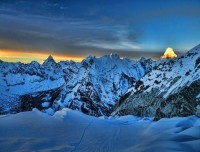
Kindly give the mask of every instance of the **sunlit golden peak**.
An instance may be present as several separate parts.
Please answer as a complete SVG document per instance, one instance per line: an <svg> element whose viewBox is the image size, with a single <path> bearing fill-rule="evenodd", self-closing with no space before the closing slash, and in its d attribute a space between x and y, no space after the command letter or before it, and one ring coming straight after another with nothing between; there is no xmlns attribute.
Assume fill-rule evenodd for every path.
<svg viewBox="0 0 200 152"><path fill-rule="evenodd" d="M160 57L163 58L173 58L177 57L177 56L173 50L172 48L168 47L165 52L163 56Z"/></svg>

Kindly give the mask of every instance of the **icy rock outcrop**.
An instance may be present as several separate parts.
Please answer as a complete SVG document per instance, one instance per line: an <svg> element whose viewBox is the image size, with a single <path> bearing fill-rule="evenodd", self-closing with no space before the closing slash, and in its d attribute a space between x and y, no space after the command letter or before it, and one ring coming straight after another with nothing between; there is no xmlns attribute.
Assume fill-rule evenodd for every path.
<svg viewBox="0 0 200 152"><path fill-rule="evenodd" d="M4 114L7 113L13 113L30 110L36 108L44 112L51 114L61 109L66 107L83 112L87 114L96 116L109 115L113 107L120 97L122 95L131 87L133 83L150 71L154 61L148 60L135 61L128 59L121 59L116 53L98 58L91 56L88 57L81 62L65 61L57 63L55 61L51 55L46 59L42 65L36 62L32 62L29 64L0 62L0 71L1 69L0 78L0 113Z"/></svg>
<svg viewBox="0 0 200 152"><path fill-rule="evenodd" d="M199 99L197 97L200 92L200 70L199 66L200 50L200 45L183 55L178 58L170 59L163 59L157 62L151 71L139 80L135 82L133 87L123 96L121 98L118 103L114 110L113 115L124 115L133 114L139 116L148 116L153 117L157 120L164 117L184 116L195 115L199 116L198 109L200 105Z"/></svg>

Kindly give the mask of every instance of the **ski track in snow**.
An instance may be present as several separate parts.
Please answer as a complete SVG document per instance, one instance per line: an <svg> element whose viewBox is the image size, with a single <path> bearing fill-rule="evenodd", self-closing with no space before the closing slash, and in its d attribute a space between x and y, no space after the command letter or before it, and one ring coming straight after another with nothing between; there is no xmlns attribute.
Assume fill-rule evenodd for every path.
<svg viewBox="0 0 200 152"><path fill-rule="evenodd" d="M77 151L75 150L78 148L82 141L84 137L86 131L90 126L92 124L92 120L87 126L88 127L84 128L83 133L80 139L79 143L77 143L73 150L71 152Z"/></svg>
<svg viewBox="0 0 200 152"><path fill-rule="evenodd" d="M101 119L85 115L79 112L64 108L66 109L56 112L53 117L35 110L30 112L25 112L1 117L0 122L0 151L14 151L18 152L25 151L37 151L46 152L48 151L75 152L126 152L132 151L137 152L143 151L144 152L154 152L183 151L187 152L198 151L200 150L200 119L194 116L182 118L161 119L160 121L154 122L150 119L143 119L139 118L137 119L133 116L128 116L111 119Z"/></svg>

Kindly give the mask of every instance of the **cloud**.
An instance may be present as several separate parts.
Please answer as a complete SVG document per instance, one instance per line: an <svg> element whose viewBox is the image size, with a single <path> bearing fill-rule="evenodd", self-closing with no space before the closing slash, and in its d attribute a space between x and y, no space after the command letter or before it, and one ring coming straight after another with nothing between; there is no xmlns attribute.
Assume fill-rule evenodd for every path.
<svg viewBox="0 0 200 152"><path fill-rule="evenodd" d="M42 52L55 52L59 54L66 54L74 56L79 56L96 55L98 56L111 53L117 53L123 56L137 57L141 56L152 57L159 57L160 55L157 50L152 50L147 47L149 46L143 47L145 43L144 39L148 31L142 28L150 21L161 18L165 18L173 16L187 15L192 16L199 16L199 6L185 6L183 7L178 5L171 7L158 8L152 4L153 5L146 6L146 10L137 10L140 8L140 4L132 1L126 2L117 2L115 3L99 1L95 3L92 1L81 1L77 2L63 1L56 2L45 0L40 3L29 0L12 1L12 2L2 0L0 8L0 49ZM156 39L156 43L160 43L161 39ZM149 29L153 31L158 29ZM174 33L172 36L176 36Z"/></svg>
<svg viewBox="0 0 200 152"><path fill-rule="evenodd" d="M54 50L58 52L58 53L79 54L80 51L84 51L91 50L96 51L104 49L116 49L121 50L125 49L128 50L139 49L139 46L133 41L137 41L137 34L134 35L132 31L129 33L125 27L121 26L106 26L97 22L93 21L87 21L75 19L53 19L39 16L31 16L21 15L17 16L2 14L0 14L0 24L2 25L0 28L0 41L5 43L0 44L1 49L12 49L28 51L39 51Z"/></svg>

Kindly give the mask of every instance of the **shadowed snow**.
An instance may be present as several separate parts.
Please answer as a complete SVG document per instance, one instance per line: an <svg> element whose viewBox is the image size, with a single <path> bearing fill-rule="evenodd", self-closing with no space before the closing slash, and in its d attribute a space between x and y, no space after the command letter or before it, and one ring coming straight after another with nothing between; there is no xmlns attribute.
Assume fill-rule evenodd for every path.
<svg viewBox="0 0 200 152"><path fill-rule="evenodd" d="M199 141L200 143L200 119L194 116L182 118L161 119L160 121L154 122L148 118L140 118L132 116L128 116L116 118L101 118L101 119L85 115L79 112L68 109L63 109L62 111L58 111L52 116L40 112L36 110L29 112L18 113L14 115L0 116L0 147L1 151L62 151L66 152L71 151L131 151L137 152L142 151L196 151L200 151Z"/></svg>

